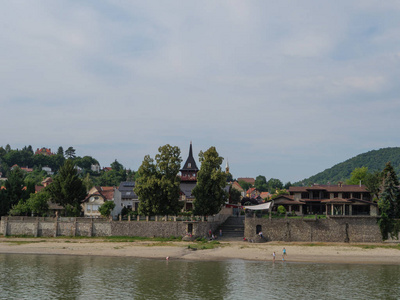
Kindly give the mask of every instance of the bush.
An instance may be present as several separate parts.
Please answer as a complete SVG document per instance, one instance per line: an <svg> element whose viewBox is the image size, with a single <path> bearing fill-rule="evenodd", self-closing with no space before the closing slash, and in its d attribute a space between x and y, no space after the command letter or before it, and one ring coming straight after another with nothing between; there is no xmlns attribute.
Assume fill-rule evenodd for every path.
<svg viewBox="0 0 400 300"><path fill-rule="evenodd" d="M283 215L286 213L286 210L284 206L283 205L279 205L281 206L278 206L277 210L278 214Z"/></svg>

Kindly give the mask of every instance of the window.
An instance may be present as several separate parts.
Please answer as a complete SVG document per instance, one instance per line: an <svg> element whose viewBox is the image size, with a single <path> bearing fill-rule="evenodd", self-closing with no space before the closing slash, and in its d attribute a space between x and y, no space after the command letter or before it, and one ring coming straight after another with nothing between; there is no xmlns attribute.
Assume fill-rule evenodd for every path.
<svg viewBox="0 0 400 300"><path fill-rule="evenodd" d="M188 163L188 168L191 168L191 163Z"/></svg>
<svg viewBox="0 0 400 300"><path fill-rule="evenodd" d="M308 199L309 197L309 193L307 192L302 192L301 195L301 199Z"/></svg>
<svg viewBox="0 0 400 300"><path fill-rule="evenodd" d="M357 192L355 193L353 193L353 198L360 199L361 199L361 193Z"/></svg>
<svg viewBox="0 0 400 300"><path fill-rule="evenodd" d="M337 192L334 193L334 198L338 198L338 196L339 196Z"/></svg>
<svg viewBox="0 0 400 300"><path fill-rule="evenodd" d="M349 192L345 192L342 194L342 198L345 199L349 199L350 197L350 193Z"/></svg>

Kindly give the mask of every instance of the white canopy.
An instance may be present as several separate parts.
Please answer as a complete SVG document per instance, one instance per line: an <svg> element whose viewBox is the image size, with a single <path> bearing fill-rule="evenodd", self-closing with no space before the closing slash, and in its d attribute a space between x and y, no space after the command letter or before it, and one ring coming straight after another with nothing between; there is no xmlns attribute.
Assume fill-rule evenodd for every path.
<svg viewBox="0 0 400 300"><path fill-rule="evenodd" d="M270 209L270 207L272 203L272 201L265 203L263 203L258 205L248 206L244 206L245 209L254 210L266 210Z"/></svg>

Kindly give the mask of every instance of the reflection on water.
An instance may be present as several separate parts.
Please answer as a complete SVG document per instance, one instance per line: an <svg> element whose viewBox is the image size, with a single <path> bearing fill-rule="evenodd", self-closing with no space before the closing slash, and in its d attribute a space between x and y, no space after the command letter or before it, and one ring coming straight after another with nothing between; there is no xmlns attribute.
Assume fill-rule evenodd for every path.
<svg viewBox="0 0 400 300"><path fill-rule="evenodd" d="M280 299L284 298L315 299L400 299L400 267L383 265L353 265L319 264L255 262L236 260L219 262L171 261L113 257L67 256L55 255L28 255L0 254L0 299L153 299Z"/></svg>

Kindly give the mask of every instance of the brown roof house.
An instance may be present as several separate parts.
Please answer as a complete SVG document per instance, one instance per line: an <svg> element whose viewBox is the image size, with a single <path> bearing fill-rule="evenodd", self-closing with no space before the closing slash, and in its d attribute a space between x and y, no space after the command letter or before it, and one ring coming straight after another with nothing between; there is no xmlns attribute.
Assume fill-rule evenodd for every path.
<svg viewBox="0 0 400 300"><path fill-rule="evenodd" d="M114 201L114 197L115 187L95 186L89 191L87 196L82 202L82 207L85 217L98 218L101 216L100 212L98 211L99 207L107 201Z"/></svg>
<svg viewBox="0 0 400 300"><path fill-rule="evenodd" d="M291 186L289 189L289 195L283 195L278 197L273 200L273 211L281 204L286 208L288 212L294 212L301 215L316 214L323 214L331 216L352 216L363 215L378 216L378 211L377 204L371 201L372 197L364 185L345 185L340 184L336 185L315 185L308 187L301 187Z"/></svg>

